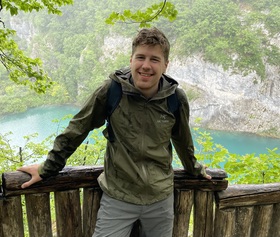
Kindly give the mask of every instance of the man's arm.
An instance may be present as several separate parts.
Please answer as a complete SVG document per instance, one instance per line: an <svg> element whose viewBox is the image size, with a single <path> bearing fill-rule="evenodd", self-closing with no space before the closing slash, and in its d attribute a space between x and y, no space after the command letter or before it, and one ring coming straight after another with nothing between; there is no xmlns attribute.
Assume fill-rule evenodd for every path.
<svg viewBox="0 0 280 237"><path fill-rule="evenodd" d="M185 94L182 90L178 89L178 98L181 102L181 106L179 109L179 120L175 130L172 135L172 142L185 170L192 175L196 176L200 175L207 179L211 179L210 175L206 174L206 167L198 162L194 154L194 148L193 141L189 124L189 104L187 98Z"/></svg>
<svg viewBox="0 0 280 237"><path fill-rule="evenodd" d="M59 171L62 170L66 163L67 159L71 156L84 140L87 136L90 131L96 128L100 127L105 123L106 115L105 106L108 87L108 81L105 81L103 85L95 91L85 104L81 110L76 114L62 134L56 137L53 148L48 154L47 159L41 164L36 164L22 167L17 170L21 171L31 174L31 180L23 184L21 188L25 188L45 178L58 174Z"/></svg>

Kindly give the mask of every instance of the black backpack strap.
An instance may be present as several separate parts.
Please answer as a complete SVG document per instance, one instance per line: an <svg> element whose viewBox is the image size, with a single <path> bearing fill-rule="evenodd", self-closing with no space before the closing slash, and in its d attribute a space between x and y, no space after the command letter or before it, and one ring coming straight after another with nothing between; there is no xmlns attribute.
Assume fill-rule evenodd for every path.
<svg viewBox="0 0 280 237"><path fill-rule="evenodd" d="M120 101L122 96L122 88L120 83L115 81L116 80L111 80L111 84L107 92L107 100L106 105L107 117L110 117L112 113L113 113Z"/></svg>
<svg viewBox="0 0 280 237"><path fill-rule="evenodd" d="M179 108L181 105L181 103L178 97L177 91L177 89L174 93L167 98L167 103L169 112L173 113L174 117L175 115L176 121L176 122L173 128L173 132L174 131L177 129L179 122L180 118L179 113Z"/></svg>
<svg viewBox="0 0 280 237"><path fill-rule="evenodd" d="M177 92L176 90L174 93L170 95L167 99L167 103L169 112L173 113L176 118L176 114L179 110L179 106L180 108L181 103L178 97Z"/></svg>
<svg viewBox="0 0 280 237"><path fill-rule="evenodd" d="M118 105L122 97L122 88L120 83L115 81L116 80L111 80L111 84L107 92L106 113L107 111L107 124L106 124L108 132L109 140L111 142L113 142L115 137L114 134L113 130L110 123L110 117Z"/></svg>

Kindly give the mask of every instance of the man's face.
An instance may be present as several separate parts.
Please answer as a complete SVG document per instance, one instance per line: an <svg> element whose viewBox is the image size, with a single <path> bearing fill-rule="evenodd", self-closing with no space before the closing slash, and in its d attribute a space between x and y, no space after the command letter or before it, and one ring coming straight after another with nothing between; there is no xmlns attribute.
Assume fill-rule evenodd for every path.
<svg viewBox="0 0 280 237"><path fill-rule="evenodd" d="M141 45L136 47L134 54L131 56L130 63L131 71L134 84L137 89L139 89L146 98L150 98L156 94L158 90L158 84L162 74L166 71L168 63L165 59L161 48L159 45L153 46L145 45Z"/></svg>

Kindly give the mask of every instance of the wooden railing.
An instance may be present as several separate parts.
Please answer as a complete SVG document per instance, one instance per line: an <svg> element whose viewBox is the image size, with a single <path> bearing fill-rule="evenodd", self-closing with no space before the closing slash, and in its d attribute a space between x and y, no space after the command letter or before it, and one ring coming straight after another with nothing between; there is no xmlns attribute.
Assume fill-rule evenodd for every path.
<svg viewBox="0 0 280 237"><path fill-rule="evenodd" d="M20 189L21 184L30 179L29 175L21 172L9 172L2 174L2 190L0 194L0 237L21 237L25 236L36 237L91 237L94 231L99 204L102 193L97 182L97 178L102 171L103 167L86 167L67 167L56 176L40 182L27 189ZM174 205L175 215L173 237L183 237L187 236L202 237L280 237L280 214L280 184L229 186L226 179L227 175L223 170L208 169L207 173L213 176L212 180L198 179L187 176L183 170L177 169L175 173L174 184ZM130 237L137 237L141 226L136 222ZM50 200L54 195L55 218L52 214ZM24 234L24 218L28 221L28 234Z"/></svg>

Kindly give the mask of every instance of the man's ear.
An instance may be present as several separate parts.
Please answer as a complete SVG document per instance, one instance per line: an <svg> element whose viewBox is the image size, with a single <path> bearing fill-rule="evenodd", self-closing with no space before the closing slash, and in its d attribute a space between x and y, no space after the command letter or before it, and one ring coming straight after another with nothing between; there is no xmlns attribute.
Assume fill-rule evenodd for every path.
<svg viewBox="0 0 280 237"><path fill-rule="evenodd" d="M165 68L164 72L165 74L169 63L168 59L165 63Z"/></svg>

